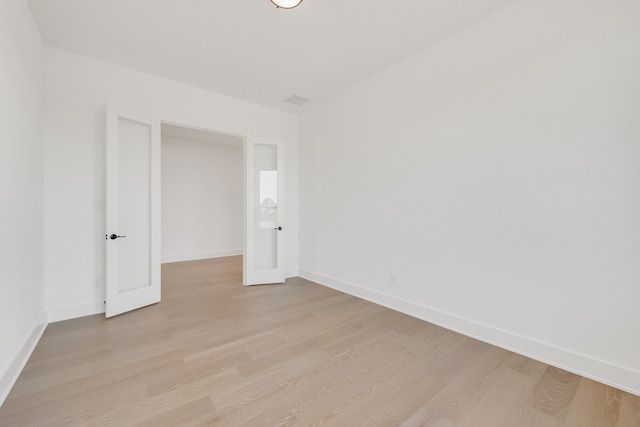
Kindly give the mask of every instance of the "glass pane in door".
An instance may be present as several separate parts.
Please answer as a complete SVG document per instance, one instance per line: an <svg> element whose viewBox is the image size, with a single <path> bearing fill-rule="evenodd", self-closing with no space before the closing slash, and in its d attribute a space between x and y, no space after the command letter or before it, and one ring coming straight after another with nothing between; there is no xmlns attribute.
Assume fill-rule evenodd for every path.
<svg viewBox="0 0 640 427"><path fill-rule="evenodd" d="M151 250L150 246L151 220L151 202L150 197L151 175L151 128L149 124L137 122L120 117L118 127L118 194L117 233L127 237L118 238L118 292L125 292L130 291L151 285Z"/></svg>
<svg viewBox="0 0 640 427"><path fill-rule="evenodd" d="M256 191L254 224L255 238L255 247L254 268L260 270L278 268L277 264L278 192L277 145L254 144L254 175L256 180L255 185Z"/></svg>

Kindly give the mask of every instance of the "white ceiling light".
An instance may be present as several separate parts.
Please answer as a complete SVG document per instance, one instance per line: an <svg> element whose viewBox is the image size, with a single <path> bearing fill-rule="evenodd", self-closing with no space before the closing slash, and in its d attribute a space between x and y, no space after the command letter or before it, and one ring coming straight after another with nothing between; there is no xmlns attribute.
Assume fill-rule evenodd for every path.
<svg viewBox="0 0 640 427"><path fill-rule="evenodd" d="M302 1L303 0L271 0L271 1L277 8L290 9L297 7Z"/></svg>

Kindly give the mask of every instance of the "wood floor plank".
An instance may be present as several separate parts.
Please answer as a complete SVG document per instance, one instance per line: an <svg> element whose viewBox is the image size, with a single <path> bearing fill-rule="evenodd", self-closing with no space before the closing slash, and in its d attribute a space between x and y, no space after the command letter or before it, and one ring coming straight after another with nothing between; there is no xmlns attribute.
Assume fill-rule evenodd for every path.
<svg viewBox="0 0 640 427"><path fill-rule="evenodd" d="M552 416L560 421L564 420L574 399L576 393L581 380L580 376L568 372L561 369L549 366L540 379L529 397L527 404L533 408Z"/></svg>
<svg viewBox="0 0 640 427"><path fill-rule="evenodd" d="M397 425L406 418L406 412L418 406L436 393L444 384L428 374L425 369L433 364L435 357L425 352L413 357L411 355L415 343L408 337L396 336L390 340L353 364L328 372L323 383L323 388L303 399L299 399L291 406L297 415L297 419L305 425L329 425L333 424L378 425L382 422L388 425ZM385 414L384 419L379 419L381 411ZM275 424L283 420L273 419Z"/></svg>
<svg viewBox="0 0 640 427"><path fill-rule="evenodd" d="M513 419L506 424L509 426L517 426L540 427L558 427L561 421L550 415L544 413L526 404L520 408L520 409Z"/></svg>
<svg viewBox="0 0 640 427"><path fill-rule="evenodd" d="M621 391L582 377L577 391L565 420L562 426L602 427L613 427L618 423L620 406Z"/></svg>
<svg viewBox="0 0 640 427"><path fill-rule="evenodd" d="M408 419L403 422L399 427L455 427L455 423L431 409L428 404L424 404Z"/></svg>
<svg viewBox="0 0 640 427"><path fill-rule="evenodd" d="M493 347L481 347L486 350L476 358L468 363L464 370L458 371L458 375L452 376L446 387L432 399L431 406L438 413L443 415L457 423L464 418L465 414L475 406L480 400L485 391L489 388L498 377L502 363L508 358L509 352Z"/></svg>
<svg viewBox="0 0 640 427"><path fill-rule="evenodd" d="M154 417L160 417L164 414L174 412L188 403L208 397L211 392L211 388L217 385L222 386L238 376L236 371L231 367L208 376L201 376L196 380L179 389L173 389L166 393L149 397L143 400L132 401L120 400L119 404L111 404L108 408L97 411L88 410L84 407L76 408L78 412L77 418L82 422L76 425L90 426L99 425L133 425L144 422Z"/></svg>
<svg viewBox="0 0 640 427"><path fill-rule="evenodd" d="M50 324L0 411L0 426L209 426L264 425L411 426L451 427L474 426L545 427L640 426L640 398L594 382L300 278L288 279L286 284L249 287L242 286L241 256L162 265L163 302L108 319L99 315Z"/></svg>
<svg viewBox="0 0 640 427"><path fill-rule="evenodd" d="M537 381L540 379L549 366L543 363L515 353L512 353L509 357L508 365L511 369L529 376Z"/></svg>
<svg viewBox="0 0 640 427"><path fill-rule="evenodd" d="M640 425L640 398L627 393L621 393L619 417L616 423L616 427Z"/></svg>
<svg viewBox="0 0 640 427"><path fill-rule="evenodd" d="M208 397L202 397L202 398L192 401L172 410L164 412L151 418L134 425L140 427L175 426L183 426L192 425L215 413L215 409Z"/></svg>
<svg viewBox="0 0 640 427"><path fill-rule="evenodd" d="M461 421L456 424L457 427L494 426L501 426L508 427L519 412L521 407L528 397L530 390L536 382L530 377L510 369L506 369L501 371L494 380L489 381L490 385L482 394L475 404L465 412ZM500 406L500 411L489 409L489 408L498 401Z"/></svg>

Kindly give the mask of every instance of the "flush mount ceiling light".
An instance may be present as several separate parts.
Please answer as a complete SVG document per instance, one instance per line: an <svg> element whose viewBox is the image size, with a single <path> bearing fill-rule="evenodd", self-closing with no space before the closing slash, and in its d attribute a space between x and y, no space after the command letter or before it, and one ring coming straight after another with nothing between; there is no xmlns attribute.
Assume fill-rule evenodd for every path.
<svg viewBox="0 0 640 427"><path fill-rule="evenodd" d="M302 1L303 0L271 0L271 1L277 8L290 9L297 7Z"/></svg>

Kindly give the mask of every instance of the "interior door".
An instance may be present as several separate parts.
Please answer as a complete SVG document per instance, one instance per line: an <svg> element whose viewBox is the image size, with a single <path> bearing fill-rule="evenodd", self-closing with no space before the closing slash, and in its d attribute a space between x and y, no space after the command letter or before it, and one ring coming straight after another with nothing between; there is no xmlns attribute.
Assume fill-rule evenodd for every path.
<svg viewBox="0 0 640 427"><path fill-rule="evenodd" d="M160 122L154 118L113 106L107 106L106 139L105 260L105 287L106 291L105 308L107 318L121 313L159 302L161 297L160 274Z"/></svg>
<svg viewBox="0 0 640 427"><path fill-rule="evenodd" d="M283 246L285 228L284 223L284 186L283 163L284 157L282 140L267 138L253 138L247 137L245 141L245 209L246 219L243 278L243 284L248 285L275 283L284 283Z"/></svg>

